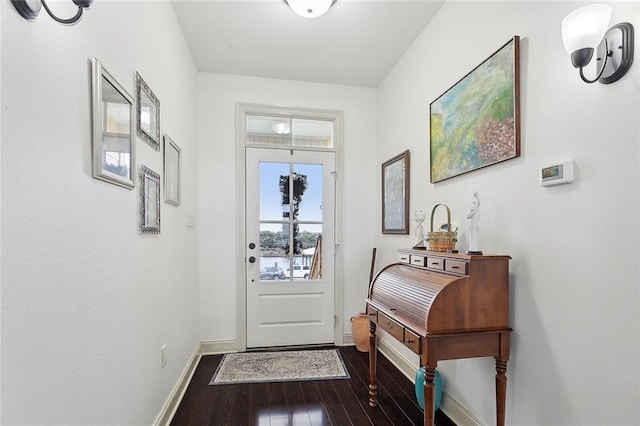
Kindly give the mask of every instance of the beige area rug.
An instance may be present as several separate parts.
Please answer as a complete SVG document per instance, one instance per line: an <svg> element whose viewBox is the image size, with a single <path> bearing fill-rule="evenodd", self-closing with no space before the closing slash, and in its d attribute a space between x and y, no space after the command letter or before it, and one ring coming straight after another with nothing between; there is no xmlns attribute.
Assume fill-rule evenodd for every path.
<svg viewBox="0 0 640 426"><path fill-rule="evenodd" d="M340 379L350 378L348 372L338 350L330 349L326 350L310 350L271 352L256 352L225 354L209 385L216 385L240 383L248 383Z"/></svg>

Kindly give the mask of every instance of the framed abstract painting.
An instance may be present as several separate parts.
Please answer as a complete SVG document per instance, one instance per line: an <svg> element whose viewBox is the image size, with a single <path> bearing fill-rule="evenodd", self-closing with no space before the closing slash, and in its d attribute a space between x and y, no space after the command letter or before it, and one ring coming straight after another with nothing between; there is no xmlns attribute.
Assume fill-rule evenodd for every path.
<svg viewBox="0 0 640 426"><path fill-rule="evenodd" d="M402 153L395 156L382 164L382 234L409 234L409 188L410 154L408 149Z"/></svg>
<svg viewBox="0 0 640 426"><path fill-rule="evenodd" d="M515 36L504 45L430 104L430 182L435 183L481 168L520 156L519 59L519 36Z"/></svg>

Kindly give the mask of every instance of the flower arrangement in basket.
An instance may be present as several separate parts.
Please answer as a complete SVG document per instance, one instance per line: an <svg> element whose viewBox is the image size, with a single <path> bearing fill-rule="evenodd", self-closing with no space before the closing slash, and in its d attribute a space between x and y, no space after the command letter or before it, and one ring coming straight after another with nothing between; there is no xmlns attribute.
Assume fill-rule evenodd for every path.
<svg viewBox="0 0 640 426"><path fill-rule="evenodd" d="M431 215L430 231L427 234L426 240L428 244L428 251L445 252L455 250L455 246L457 241L457 232L451 230L451 216L449 207L444 204L436 204L433 208ZM438 206L442 206L446 209L447 215L447 222L446 231L434 231L434 214Z"/></svg>

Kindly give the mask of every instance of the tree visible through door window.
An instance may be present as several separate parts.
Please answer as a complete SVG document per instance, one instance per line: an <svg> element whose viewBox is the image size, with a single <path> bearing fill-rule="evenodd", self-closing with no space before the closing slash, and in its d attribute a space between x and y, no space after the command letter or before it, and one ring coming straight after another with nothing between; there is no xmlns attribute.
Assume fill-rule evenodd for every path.
<svg viewBox="0 0 640 426"><path fill-rule="evenodd" d="M265 271L263 279L316 279L321 277L322 205L322 166L309 164L273 163L266 162L260 164L260 267ZM282 274L267 273L267 268L282 268Z"/></svg>

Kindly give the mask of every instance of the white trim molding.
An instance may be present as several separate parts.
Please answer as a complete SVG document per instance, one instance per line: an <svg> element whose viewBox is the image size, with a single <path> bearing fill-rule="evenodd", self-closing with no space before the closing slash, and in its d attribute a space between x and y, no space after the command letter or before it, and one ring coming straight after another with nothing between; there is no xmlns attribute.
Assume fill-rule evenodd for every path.
<svg viewBox="0 0 640 426"><path fill-rule="evenodd" d="M323 149L335 153L336 176L341 176L344 169L343 149L344 125L344 111L340 110L268 105L252 103L237 102L235 106L236 112L236 146L235 150L236 190L235 206L236 210L236 241L242 242L236 245L236 276L241 284L236 286L236 324L238 335L238 345L235 351L244 352L247 348L246 325L247 327L246 310L247 293L246 288L246 269L245 265L246 249L244 242L246 241L246 217L245 213L246 205L245 197L246 173L245 153L246 149L246 120L248 115L278 116L294 118L321 119L334 121L334 145L332 149ZM344 255L341 248L343 233L343 208L344 186L341 179L337 179L335 197L335 238L334 303L335 324L334 331L334 345L343 346L342 340L344 323ZM296 150L317 150L317 148L296 147Z"/></svg>
<svg viewBox="0 0 640 426"><path fill-rule="evenodd" d="M227 353L232 353L239 352L239 343L237 339L231 340L207 341L200 342L200 355L222 354Z"/></svg>
<svg viewBox="0 0 640 426"><path fill-rule="evenodd" d="M183 397L196 369L201 357L201 344L198 343L177 382L158 415L153 424L156 426L162 426L169 425Z"/></svg>
<svg viewBox="0 0 640 426"><path fill-rule="evenodd" d="M440 409L458 426L484 426L484 424L461 404L447 393L443 392Z"/></svg>
<svg viewBox="0 0 640 426"><path fill-rule="evenodd" d="M154 422L154 426L164 426L169 425L178 408L181 401L192 378L196 368L202 356L205 355L238 352L238 339L232 340L210 341L204 341L197 344L192 355L188 361L184 369L172 391Z"/></svg>

